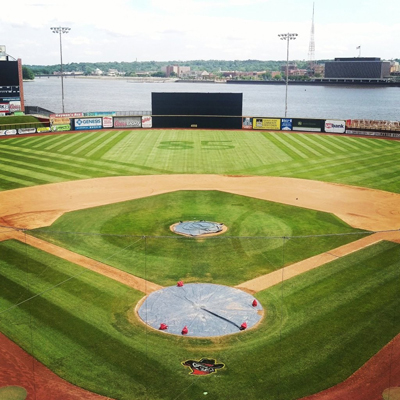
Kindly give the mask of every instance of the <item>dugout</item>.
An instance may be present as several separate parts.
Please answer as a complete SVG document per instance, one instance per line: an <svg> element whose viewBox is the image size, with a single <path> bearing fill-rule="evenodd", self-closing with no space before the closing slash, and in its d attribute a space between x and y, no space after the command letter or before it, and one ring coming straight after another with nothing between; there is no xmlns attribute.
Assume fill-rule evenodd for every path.
<svg viewBox="0 0 400 400"><path fill-rule="evenodd" d="M212 129L242 129L242 113L243 93L197 93L193 92L173 93L162 93L152 92L152 106L153 128L196 128L203 129L207 128Z"/></svg>

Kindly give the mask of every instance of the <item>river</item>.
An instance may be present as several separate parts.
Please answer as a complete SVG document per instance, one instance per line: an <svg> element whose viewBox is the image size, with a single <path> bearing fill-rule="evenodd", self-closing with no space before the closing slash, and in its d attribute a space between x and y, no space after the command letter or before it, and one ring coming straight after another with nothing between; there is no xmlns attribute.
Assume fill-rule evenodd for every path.
<svg viewBox="0 0 400 400"><path fill-rule="evenodd" d="M122 111L151 111L151 92L222 92L243 93L243 115L247 116L270 117L284 117L285 109L285 85L256 85L216 83L137 82L128 79L80 78L66 77L64 81L64 98L65 112ZM370 119L396 121L400 121L400 87L330 86L294 86L288 85L288 109L287 116L291 118L352 119ZM24 82L24 97L26 106L38 106L56 113L62 112L61 91L61 79L56 77L42 77L30 82Z"/></svg>

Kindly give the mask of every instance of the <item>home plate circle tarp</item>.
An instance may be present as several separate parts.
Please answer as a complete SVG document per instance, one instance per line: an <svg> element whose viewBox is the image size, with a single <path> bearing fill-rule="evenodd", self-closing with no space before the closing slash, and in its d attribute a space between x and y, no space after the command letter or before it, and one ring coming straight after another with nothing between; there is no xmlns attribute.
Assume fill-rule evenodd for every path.
<svg viewBox="0 0 400 400"><path fill-rule="evenodd" d="M263 309L259 302L251 295L238 289L226 286L213 284L194 283L167 287L152 293L146 298L138 310L139 317L147 324L155 329L172 334L194 337L209 337L233 334L252 327L260 321L263 315Z"/></svg>
<svg viewBox="0 0 400 400"><path fill-rule="evenodd" d="M215 222L205 221L182 221L172 226L172 229L175 233L183 235L192 236L199 236L209 234L214 234L223 231L223 224Z"/></svg>

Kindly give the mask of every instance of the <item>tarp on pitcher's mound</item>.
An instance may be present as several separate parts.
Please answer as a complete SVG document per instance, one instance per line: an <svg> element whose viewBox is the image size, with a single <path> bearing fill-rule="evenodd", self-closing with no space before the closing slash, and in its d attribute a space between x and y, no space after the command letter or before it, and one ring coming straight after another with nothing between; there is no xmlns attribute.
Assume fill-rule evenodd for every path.
<svg viewBox="0 0 400 400"><path fill-rule="evenodd" d="M147 297L139 309L138 314L143 321L154 329L158 329L163 326L162 332L193 337L206 337L219 336L237 333L243 330L243 323L247 330L255 325L262 319L263 309L259 302L254 302L253 296L238 289L221 285L196 283L179 286L167 287L152 293Z"/></svg>
<svg viewBox="0 0 400 400"><path fill-rule="evenodd" d="M223 228L223 224L215 222L205 221L184 221L174 225L173 230L175 233L184 235L193 236L199 236L203 235L216 233L221 232Z"/></svg>

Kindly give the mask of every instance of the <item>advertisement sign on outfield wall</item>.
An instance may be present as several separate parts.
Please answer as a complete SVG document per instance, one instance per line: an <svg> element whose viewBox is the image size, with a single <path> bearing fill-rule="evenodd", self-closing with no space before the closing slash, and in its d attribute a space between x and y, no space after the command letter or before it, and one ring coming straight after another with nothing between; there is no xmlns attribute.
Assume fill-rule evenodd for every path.
<svg viewBox="0 0 400 400"><path fill-rule="evenodd" d="M64 125L53 125L51 128L52 131L55 132L69 131L71 130L71 126L70 124L66 124Z"/></svg>
<svg viewBox="0 0 400 400"><path fill-rule="evenodd" d="M74 119L74 126L75 130L86 130L101 129L102 127L102 119L103 118L100 117L96 118L82 118Z"/></svg>
<svg viewBox="0 0 400 400"><path fill-rule="evenodd" d="M332 133L345 133L346 127L345 121L337 120L326 120L325 123L325 132Z"/></svg>
<svg viewBox="0 0 400 400"><path fill-rule="evenodd" d="M51 130L51 128L49 127L38 127L37 130L38 133L50 132Z"/></svg>
<svg viewBox="0 0 400 400"><path fill-rule="evenodd" d="M142 128L152 128L152 117L150 116L142 116Z"/></svg>
<svg viewBox="0 0 400 400"><path fill-rule="evenodd" d="M142 117L114 117L114 127L117 128L141 128L142 126Z"/></svg>
<svg viewBox="0 0 400 400"><path fill-rule="evenodd" d="M17 134L17 130L15 129L10 129L12 130L7 130L5 131L5 135L15 135Z"/></svg>
<svg viewBox="0 0 400 400"><path fill-rule="evenodd" d="M292 130L295 131L317 132L322 132L322 131L324 127L324 120L310 119L293 119L293 125Z"/></svg>
<svg viewBox="0 0 400 400"><path fill-rule="evenodd" d="M69 118L64 116L65 117L50 117L50 124L53 125L63 125L70 124L70 120Z"/></svg>
<svg viewBox="0 0 400 400"><path fill-rule="evenodd" d="M287 131L292 130L293 123L291 118L282 118L281 121L281 130L283 130Z"/></svg>
<svg viewBox="0 0 400 400"><path fill-rule="evenodd" d="M112 128L113 126L113 118L108 116L104 116L103 119L103 127L106 128Z"/></svg>
<svg viewBox="0 0 400 400"><path fill-rule="evenodd" d="M242 129L249 129L251 130L253 126L253 118L248 117L244 117L242 121Z"/></svg>
<svg viewBox="0 0 400 400"><path fill-rule="evenodd" d="M29 134L36 133L36 128L22 128L18 129L18 134Z"/></svg>
<svg viewBox="0 0 400 400"><path fill-rule="evenodd" d="M281 128L281 121L280 119L268 118L253 118L253 129L259 129L276 130L280 130Z"/></svg>

